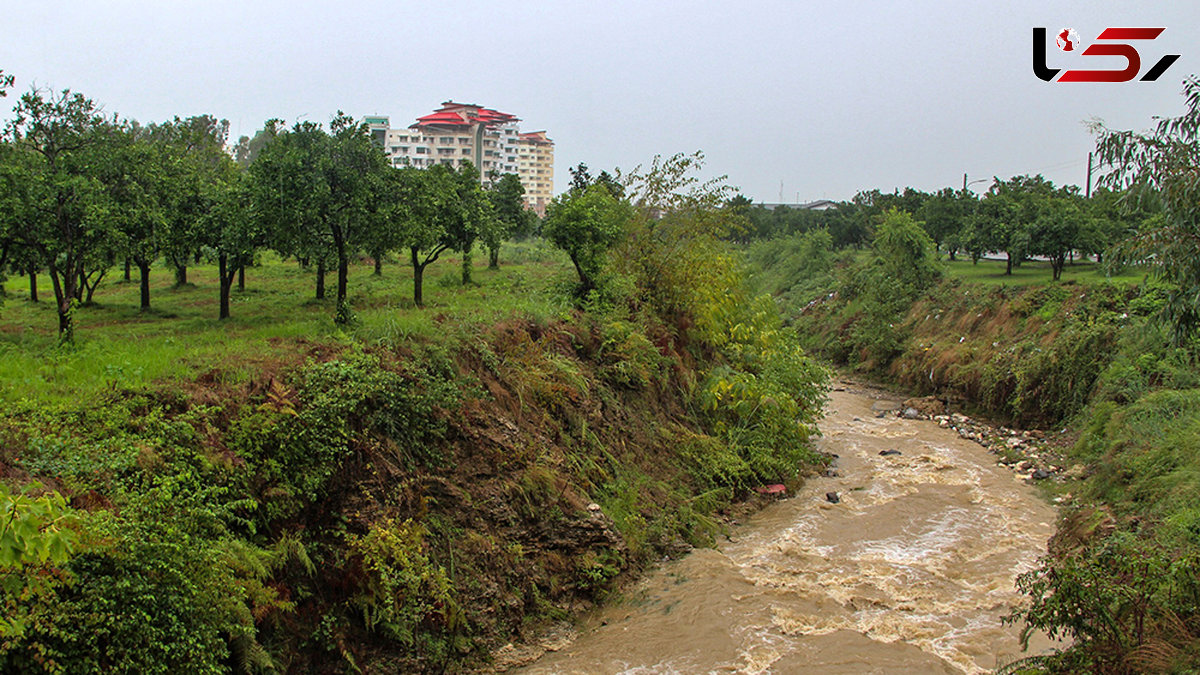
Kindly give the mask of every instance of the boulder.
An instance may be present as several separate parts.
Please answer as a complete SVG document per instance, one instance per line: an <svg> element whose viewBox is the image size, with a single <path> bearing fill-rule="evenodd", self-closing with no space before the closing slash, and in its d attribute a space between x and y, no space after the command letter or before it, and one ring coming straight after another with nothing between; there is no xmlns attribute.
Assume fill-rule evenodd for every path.
<svg viewBox="0 0 1200 675"><path fill-rule="evenodd" d="M904 401L902 405L906 410L910 408L915 410L923 416L932 416L945 414L946 410L946 403L933 396L925 396L927 397L911 398Z"/></svg>

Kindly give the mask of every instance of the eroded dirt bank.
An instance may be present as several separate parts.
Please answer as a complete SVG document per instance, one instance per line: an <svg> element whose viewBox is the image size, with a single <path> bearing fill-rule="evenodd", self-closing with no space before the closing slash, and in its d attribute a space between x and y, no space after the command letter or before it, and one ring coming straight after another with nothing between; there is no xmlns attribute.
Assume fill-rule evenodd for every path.
<svg viewBox="0 0 1200 675"><path fill-rule="evenodd" d="M574 641L561 640L553 650L522 673L693 673L697 672L798 673L983 673L1019 655L1018 628L999 622L1018 600L1013 578L1033 566L1053 531L1054 513L1019 476L996 464L996 455L934 422L875 415L884 406L879 394L849 385L831 393L820 448L840 456L829 476L810 480L795 497L770 506L731 533L732 539L715 550L700 550L682 560L666 564L639 584L628 601L609 608L583 625ZM1031 653L1048 645L1031 644Z"/></svg>

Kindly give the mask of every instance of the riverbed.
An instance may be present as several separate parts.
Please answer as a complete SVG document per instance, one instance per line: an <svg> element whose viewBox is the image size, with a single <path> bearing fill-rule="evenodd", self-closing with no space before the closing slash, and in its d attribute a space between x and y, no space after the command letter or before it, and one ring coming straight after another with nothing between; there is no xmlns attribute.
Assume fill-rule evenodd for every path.
<svg viewBox="0 0 1200 675"><path fill-rule="evenodd" d="M830 394L818 447L839 456L829 475L808 480L795 496L767 507L730 532L729 540L660 566L626 594L627 600L600 611L521 673L819 673L823 675L879 673L985 673L1020 656L1019 627L1003 625L1000 618L1020 602L1013 579L1035 565L1053 531L1055 512L1020 477L997 465L995 455L937 424L880 412L889 407L885 395L846 383ZM1029 648L1034 654L1050 645L1039 638Z"/></svg>

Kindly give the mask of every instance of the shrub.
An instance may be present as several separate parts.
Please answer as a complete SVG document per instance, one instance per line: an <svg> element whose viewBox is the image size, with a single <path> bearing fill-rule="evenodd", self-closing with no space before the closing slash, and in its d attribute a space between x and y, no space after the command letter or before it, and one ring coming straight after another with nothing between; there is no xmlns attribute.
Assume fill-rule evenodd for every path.
<svg viewBox="0 0 1200 675"><path fill-rule="evenodd" d="M456 383L422 369L407 375L384 369L378 358L356 350L336 361L310 364L301 373L295 390L275 383L257 408L249 409L231 426L230 446L253 465L259 475L276 487L272 503L267 506L272 517L288 514L321 494L327 482L355 447L375 442L393 449L396 461L403 467L438 464L442 458L437 443L445 434L445 422L436 411L453 403L457 398Z"/></svg>
<svg viewBox="0 0 1200 675"><path fill-rule="evenodd" d="M351 602L360 610L367 628L418 652L422 656L440 659L446 657L455 646L455 638L464 628L460 611L454 598L452 584L444 568L432 562L426 550L424 526L411 520L400 522L386 518L373 524L365 535L351 535L346 539L350 553L358 557L365 576L358 593Z"/></svg>

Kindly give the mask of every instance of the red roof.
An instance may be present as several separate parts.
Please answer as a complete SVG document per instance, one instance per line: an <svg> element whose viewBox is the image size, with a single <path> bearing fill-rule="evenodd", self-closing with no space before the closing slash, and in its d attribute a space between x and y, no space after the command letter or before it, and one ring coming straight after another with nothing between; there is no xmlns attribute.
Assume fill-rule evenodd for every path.
<svg viewBox="0 0 1200 675"><path fill-rule="evenodd" d="M417 118L417 124L422 125L438 124L443 125L466 125L478 123L487 126L499 125L519 121L515 116L505 113L472 104L462 104L448 101L443 103L441 108L429 115Z"/></svg>

